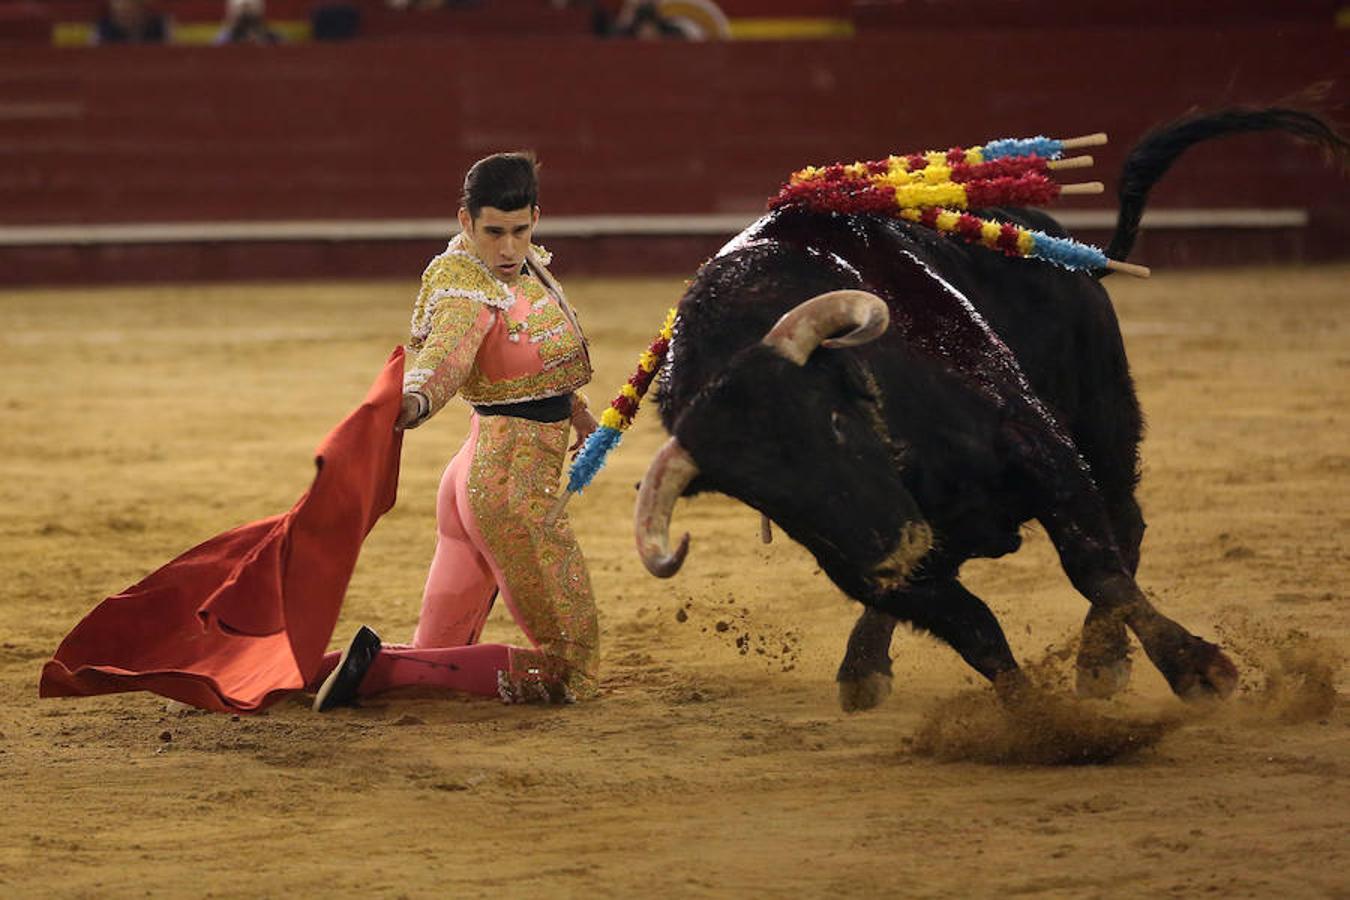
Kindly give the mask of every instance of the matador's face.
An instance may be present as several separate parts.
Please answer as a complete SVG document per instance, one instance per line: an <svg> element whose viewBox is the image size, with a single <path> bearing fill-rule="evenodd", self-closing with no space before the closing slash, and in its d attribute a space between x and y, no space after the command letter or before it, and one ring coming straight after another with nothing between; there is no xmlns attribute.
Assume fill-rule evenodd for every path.
<svg viewBox="0 0 1350 900"><path fill-rule="evenodd" d="M508 283L514 282L520 275L539 215L539 207L523 207L517 210L505 211L485 205L477 217L471 217L467 209L459 209L459 220L464 233L472 245L475 253L497 277Z"/></svg>

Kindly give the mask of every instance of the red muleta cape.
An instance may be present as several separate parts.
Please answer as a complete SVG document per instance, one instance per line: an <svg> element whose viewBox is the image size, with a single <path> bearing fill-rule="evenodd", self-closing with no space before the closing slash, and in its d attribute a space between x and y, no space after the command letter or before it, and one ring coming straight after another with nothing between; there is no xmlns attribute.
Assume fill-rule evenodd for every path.
<svg viewBox="0 0 1350 900"><path fill-rule="evenodd" d="M395 501L402 435L393 428L401 406L404 351L394 351L363 403L322 440L316 454L317 474L309 489L289 512L238 527L191 549L134 586L103 601L74 628L43 668L39 688L41 697L76 696L146 690L202 708L223 712L255 712L314 681L333 630L364 538Z"/></svg>

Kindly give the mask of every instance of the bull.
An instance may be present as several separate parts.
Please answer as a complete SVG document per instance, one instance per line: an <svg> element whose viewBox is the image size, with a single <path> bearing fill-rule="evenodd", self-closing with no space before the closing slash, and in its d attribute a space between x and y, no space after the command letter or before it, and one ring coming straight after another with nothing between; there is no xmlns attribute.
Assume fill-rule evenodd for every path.
<svg viewBox="0 0 1350 900"><path fill-rule="evenodd" d="M1003 556L1019 549L1021 525L1036 519L1047 533L1072 584L1090 603L1076 660L1078 693L1106 697L1126 685L1130 669L1128 628L1179 697L1228 696L1237 684L1236 668L1220 649L1161 613L1135 582L1145 524L1136 497L1143 421L1113 306L1098 273L1073 272L959 243L905 221L879 216L824 213L788 207L763 215L701 267L679 303L677 328L659 388L660 416L670 438L656 454L640 486L636 515L638 552L651 573L668 578L679 569L689 548L688 534L672 547L668 529L677 498L717 491L751 506L809 550L836 586L863 605L838 672L840 703L848 711L873 707L891 691L891 632L901 621L945 641L1005 698L1020 696L1026 682L994 614L959 581L961 565L970 558ZM1270 108L1198 114L1157 128L1131 149L1121 176L1118 222L1107 255L1125 260L1134 242L1149 190L1179 155L1198 142L1235 132L1278 130L1317 144L1345 162L1350 145L1318 117L1298 110ZM1058 235L1064 232L1049 215L1028 209L995 209L980 214Z"/></svg>

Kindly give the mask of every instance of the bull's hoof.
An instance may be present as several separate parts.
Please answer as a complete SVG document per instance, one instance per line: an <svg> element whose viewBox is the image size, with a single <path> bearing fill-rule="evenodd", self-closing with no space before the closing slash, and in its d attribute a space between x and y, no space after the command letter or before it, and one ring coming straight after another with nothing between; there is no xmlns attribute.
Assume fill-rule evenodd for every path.
<svg viewBox="0 0 1350 900"><path fill-rule="evenodd" d="M1216 698L1225 699L1234 692L1239 682L1238 669L1218 646L1195 637L1194 642L1184 656L1183 664L1169 680L1175 693L1184 700L1193 701Z"/></svg>
<svg viewBox="0 0 1350 900"><path fill-rule="evenodd" d="M1093 665L1084 665L1081 661L1076 670L1076 692L1078 697L1086 699L1106 699L1116 695L1127 687L1131 677L1132 665L1128 656L1113 662Z"/></svg>
<svg viewBox="0 0 1350 900"><path fill-rule="evenodd" d="M840 708L848 714L872 709L880 705L891 693L893 679L890 675L878 672L872 672L854 680L839 680L838 685Z"/></svg>
<svg viewBox="0 0 1350 900"><path fill-rule="evenodd" d="M1131 673L1130 645L1123 617L1099 606L1092 606L1084 623L1081 641L1076 661L1076 692L1079 697L1090 699L1106 699L1122 691L1128 684Z"/></svg>

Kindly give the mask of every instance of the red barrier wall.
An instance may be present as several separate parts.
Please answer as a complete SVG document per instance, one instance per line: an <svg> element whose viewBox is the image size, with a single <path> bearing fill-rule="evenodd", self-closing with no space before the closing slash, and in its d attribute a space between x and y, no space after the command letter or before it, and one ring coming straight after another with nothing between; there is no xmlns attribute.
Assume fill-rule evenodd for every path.
<svg viewBox="0 0 1350 900"><path fill-rule="evenodd" d="M1002 0L850 0L849 13L858 30L889 28L905 29L938 27L967 29L976 25L986 28L1103 27L1127 26L1157 28L1170 28L1186 25L1203 25L1216 28L1244 25L1300 22L1325 27L1333 24L1343 4L1340 0L1229 0L1220 3L1209 0L1112 0L1108 3L1067 0L1038 0L1034 2L1013 2Z"/></svg>
<svg viewBox="0 0 1350 900"><path fill-rule="evenodd" d="M452 216L459 180L468 162L497 149L533 146L544 161L545 210L557 214L755 212L789 172L801 165L1044 132L1058 137L1107 129L1114 139L1082 177L1113 181L1128 144L1149 125L1198 105L1271 101L1312 83L1345 75L1350 39L1328 26L1287 25L1266 28L1136 28L910 32L885 38L783 43L651 44L562 39L443 40L280 47L13 49L0 58L0 225L103 222L432 217ZM1302 245L1310 256L1344 255L1350 243L1350 189L1312 153L1265 136L1231 138L1182 160L1154 195L1155 207L1308 207L1317 227ZM1064 208L1104 208L1110 198L1070 198ZM1326 105L1343 108L1349 95L1341 77Z"/></svg>

